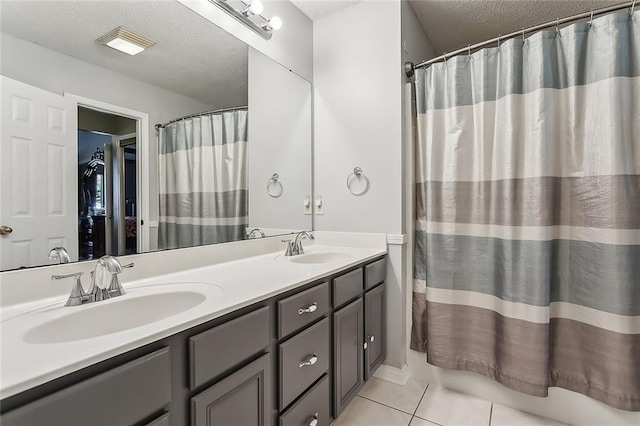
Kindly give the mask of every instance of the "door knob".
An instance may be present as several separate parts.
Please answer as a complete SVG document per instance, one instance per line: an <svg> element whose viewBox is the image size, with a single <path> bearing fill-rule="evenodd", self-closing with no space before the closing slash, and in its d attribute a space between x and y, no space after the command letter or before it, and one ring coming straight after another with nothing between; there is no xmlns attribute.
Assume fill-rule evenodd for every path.
<svg viewBox="0 0 640 426"><path fill-rule="evenodd" d="M13 231L13 229L11 227L2 225L4 226L0 226L0 235L7 235L12 233Z"/></svg>

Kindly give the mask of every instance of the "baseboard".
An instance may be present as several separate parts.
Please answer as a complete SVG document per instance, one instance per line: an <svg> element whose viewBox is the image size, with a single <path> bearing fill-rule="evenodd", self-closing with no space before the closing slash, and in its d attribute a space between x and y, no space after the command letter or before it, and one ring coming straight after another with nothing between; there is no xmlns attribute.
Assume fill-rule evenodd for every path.
<svg viewBox="0 0 640 426"><path fill-rule="evenodd" d="M406 364L400 369L383 364L374 372L374 377L393 383L398 384L404 386L407 382L409 378L408 365Z"/></svg>

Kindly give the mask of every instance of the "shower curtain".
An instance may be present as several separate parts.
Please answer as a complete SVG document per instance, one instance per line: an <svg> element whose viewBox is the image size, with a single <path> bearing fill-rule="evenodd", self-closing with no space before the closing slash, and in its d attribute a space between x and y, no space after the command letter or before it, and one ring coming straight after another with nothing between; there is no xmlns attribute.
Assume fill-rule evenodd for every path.
<svg viewBox="0 0 640 426"><path fill-rule="evenodd" d="M640 411L640 13L621 12L563 28L539 32L526 39L511 39L498 46L455 58L416 71L417 134L416 149L416 200L412 348L426 353L427 362L440 367L480 373L516 390L536 396L546 396L549 387L556 386L579 392L624 410Z"/></svg>
<svg viewBox="0 0 640 426"><path fill-rule="evenodd" d="M248 112L244 110L234 110L188 118L169 124L161 131L159 141L159 215L158 248L163 249L188 247L244 239L248 222L247 153L247 138Z"/></svg>

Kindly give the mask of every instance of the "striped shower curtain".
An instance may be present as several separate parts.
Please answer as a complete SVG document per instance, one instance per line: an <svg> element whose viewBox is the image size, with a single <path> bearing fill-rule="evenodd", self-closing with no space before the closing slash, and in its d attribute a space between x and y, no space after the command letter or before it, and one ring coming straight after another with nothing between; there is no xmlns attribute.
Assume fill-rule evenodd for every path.
<svg viewBox="0 0 640 426"><path fill-rule="evenodd" d="M428 362L439 367L477 372L516 390L535 396L546 396L549 387L556 386L585 394L623 410L640 411L640 13L623 12L604 16L593 21L537 33L526 39L509 39L499 47L484 49L469 56L461 56L416 71L416 91L418 132L416 154L416 206L412 349L425 352Z"/></svg>
<svg viewBox="0 0 640 426"><path fill-rule="evenodd" d="M244 110L235 110L188 118L169 124L161 131L159 139L159 164L158 168L159 212L158 248L162 249L187 247L245 239L248 220L247 158L247 142L248 112Z"/></svg>

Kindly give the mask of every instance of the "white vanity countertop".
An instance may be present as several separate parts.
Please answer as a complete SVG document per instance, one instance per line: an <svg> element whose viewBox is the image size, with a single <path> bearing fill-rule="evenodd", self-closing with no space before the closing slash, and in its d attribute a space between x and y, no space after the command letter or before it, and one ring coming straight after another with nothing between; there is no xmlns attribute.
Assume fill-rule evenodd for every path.
<svg viewBox="0 0 640 426"><path fill-rule="evenodd" d="M128 295L109 300L76 307L63 307L67 296L35 301L3 308L1 324L0 400L72 372L176 333L331 274L385 254L387 249L320 245L305 246L307 254L337 251L346 255L344 260L318 264L302 264L283 256L282 251L159 276L122 284ZM150 294L161 294L177 288L186 291L196 291L207 296L197 306L169 317L145 324L149 313L131 311L131 320L141 325L121 331L77 340L73 333L74 322L65 317L111 303L116 303ZM64 333L74 337L64 342L43 342L48 339L46 331L33 334L33 329L46 324L70 328ZM169 306L170 296L156 300ZM87 328L79 325L80 335ZM120 314L118 321L125 321Z"/></svg>

